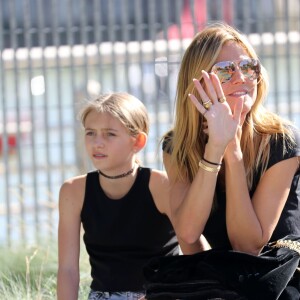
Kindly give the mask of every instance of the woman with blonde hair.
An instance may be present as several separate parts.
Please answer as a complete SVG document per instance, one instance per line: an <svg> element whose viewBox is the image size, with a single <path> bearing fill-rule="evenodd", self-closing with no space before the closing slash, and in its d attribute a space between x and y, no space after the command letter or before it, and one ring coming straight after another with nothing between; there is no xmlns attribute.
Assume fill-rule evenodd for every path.
<svg viewBox="0 0 300 300"><path fill-rule="evenodd" d="M267 73L258 58L257 54L244 35L234 28L225 24L212 24L196 35L184 54L179 72L176 99L176 111L174 127L163 137L164 163L171 185L171 209L175 230L179 238L190 245L182 251L189 254L201 251L199 237L203 234L208 242L208 247L232 249L258 255L265 244L291 234L300 235L299 167L300 145L299 132L292 123L265 109L263 103L267 95L268 83Z"/></svg>

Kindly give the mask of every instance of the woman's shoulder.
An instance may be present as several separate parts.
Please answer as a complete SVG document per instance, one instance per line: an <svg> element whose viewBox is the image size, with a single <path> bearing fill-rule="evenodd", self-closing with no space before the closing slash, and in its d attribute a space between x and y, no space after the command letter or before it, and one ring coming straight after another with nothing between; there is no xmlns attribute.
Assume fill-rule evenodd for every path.
<svg viewBox="0 0 300 300"><path fill-rule="evenodd" d="M290 130L293 140L293 146L298 153L300 152L300 129L298 127L294 126L290 126Z"/></svg>
<svg viewBox="0 0 300 300"><path fill-rule="evenodd" d="M285 125L285 132L283 135L282 133L278 134L273 134L271 137L271 146L277 148L283 148L285 152L294 152L292 151L299 152L300 150L300 129L295 126L290 124L286 124L288 125Z"/></svg>
<svg viewBox="0 0 300 300"><path fill-rule="evenodd" d="M300 130L296 127L292 125L287 125L287 130L285 134L272 134L270 141L270 156L269 167L276 163L276 162L298 156L300 156Z"/></svg>
<svg viewBox="0 0 300 300"><path fill-rule="evenodd" d="M162 147L163 151L168 152L166 153L171 153L172 151L173 146L172 148L173 137L174 133L173 130L168 131L163 137L162 140Z"/></svg>

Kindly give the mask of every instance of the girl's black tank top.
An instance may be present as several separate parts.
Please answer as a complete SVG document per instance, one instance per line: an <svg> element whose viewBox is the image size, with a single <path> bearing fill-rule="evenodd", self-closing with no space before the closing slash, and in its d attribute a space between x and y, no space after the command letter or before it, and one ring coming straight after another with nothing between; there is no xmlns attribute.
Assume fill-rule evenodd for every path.
<svg viewBox="0 0 300 300"><path fill-rule="evenodd" d="M143 267L151 258L161 256L178 255L179 251L177 239L170 221L166 215L160 213L156 207L149 189L149 183L151 172L149 168L139 167L137 176L135 181L129 192L122 198L117 200L113 200L107 197L100 186L98 172L94 171L87 174L85 196L81 216L84 232L83 239L90 258L92 282L91 285L92 290L113 292L118 291L139 291L143 290L144 279L143 272Z"/></svg>

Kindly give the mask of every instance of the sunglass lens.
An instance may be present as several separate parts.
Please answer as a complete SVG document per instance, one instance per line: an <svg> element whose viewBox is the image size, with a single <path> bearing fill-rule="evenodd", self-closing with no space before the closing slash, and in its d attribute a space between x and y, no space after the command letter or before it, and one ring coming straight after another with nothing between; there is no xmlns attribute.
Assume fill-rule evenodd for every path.
<svg viewBox="0 0 300 300"><path fill-rule="evenodd" d="M252 80L256 79L258 76L260 70L258 61L254 59L245 59L241 61L240 60L239 67L241 71L242 71L243 75Z"/></svg>
<svg viewBox="0 0 300 300"><path fill-rule="evenodd" d="M228 61L224 61L216 64L213 66L212 71L216 73L221 83L224 83L230 80L232 76L235 71L235 67L233 62Z"/></svg>

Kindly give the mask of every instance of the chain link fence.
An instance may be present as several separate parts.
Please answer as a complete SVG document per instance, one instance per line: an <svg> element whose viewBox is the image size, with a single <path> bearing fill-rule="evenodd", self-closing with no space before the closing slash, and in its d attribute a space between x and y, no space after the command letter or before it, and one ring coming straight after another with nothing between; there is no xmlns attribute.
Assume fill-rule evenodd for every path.
<svg viewBox="0 0 300 300"><path fill-rule="evenodd" d="M55 238L57 229L57 206L59 187L65 179L88 171L92 168L85 154L80 123L77 119L77 111L82 101L110 91L126 91L133 94L145 103L151 119L151 127L148 145L141 154L144 165L162 169L161 153L158 145L160 137L172 124L177 72L182 54L195 33L209 22L220 20L233 25L246 34L258 52L262 62L270 73L271 89L266 106L300 125L299 82L300 59L299 32L300 9L299 0L119 0L0 0L0 205L0 245L13 245L16 241L25 244L38 242L46 238Z"/></svg>

